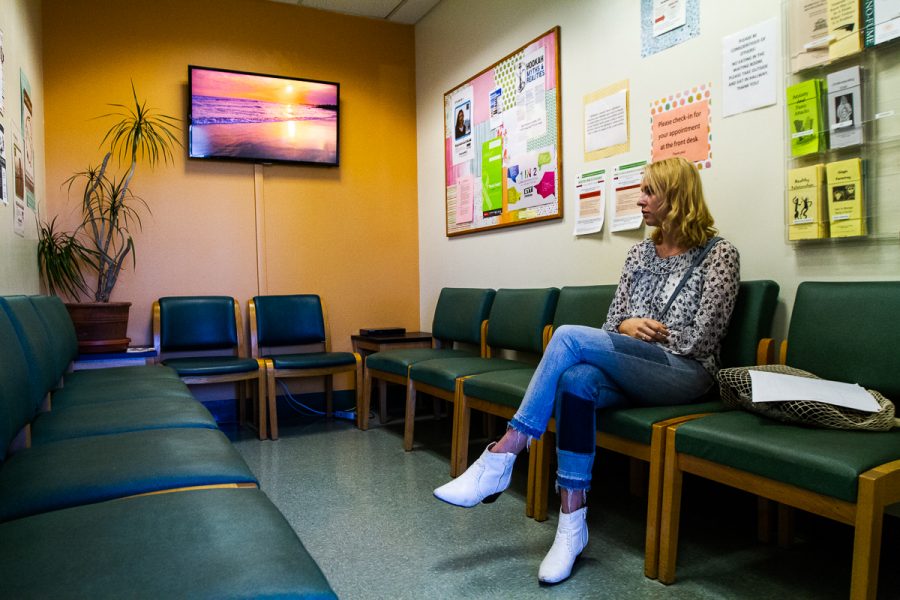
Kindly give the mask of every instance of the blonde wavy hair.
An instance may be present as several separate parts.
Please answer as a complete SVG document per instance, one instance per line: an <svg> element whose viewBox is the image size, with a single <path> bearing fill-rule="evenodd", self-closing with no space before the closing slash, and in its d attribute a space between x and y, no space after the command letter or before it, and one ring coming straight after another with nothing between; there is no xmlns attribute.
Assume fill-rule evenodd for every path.
<svg viewBox="0 0 900 600"><path fill-rule="evenodd" d="M645 171L643 185L663 203L663 207L667 209L661 223L650 236L654 243L661 243L664 231L670 234L679 246L689 248L705 245L707 241L718 233L714 225L714 220L705 202L699 171L694 164L681 157L672 157L649 164Z"/></svg>

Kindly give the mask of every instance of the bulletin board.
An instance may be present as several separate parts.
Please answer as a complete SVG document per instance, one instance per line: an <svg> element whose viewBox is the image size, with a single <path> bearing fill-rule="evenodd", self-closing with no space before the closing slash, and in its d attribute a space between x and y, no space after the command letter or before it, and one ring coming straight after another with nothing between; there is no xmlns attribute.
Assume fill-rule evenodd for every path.
<svg viewBox="0 0 900 600"><path fill-rule="evenodd" d="M561 102L559 76L559 27L555 27L448 92L444 96L445 185L446 233L448 237L546 220L562 218Z"/></svg>

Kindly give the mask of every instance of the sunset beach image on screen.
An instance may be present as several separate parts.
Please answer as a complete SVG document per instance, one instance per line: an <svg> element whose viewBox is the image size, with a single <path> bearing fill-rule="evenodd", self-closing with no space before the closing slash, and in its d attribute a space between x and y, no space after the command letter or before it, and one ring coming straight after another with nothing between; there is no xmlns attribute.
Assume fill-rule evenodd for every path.
<svg viewBox="0 0 900 600"><path fill-rule="evenodd" d="M264 162L288 162L338 165L338 125L339 85L335 83L191 66L189 70L190 112L189 154L191 158L220 158Z"/></svg>

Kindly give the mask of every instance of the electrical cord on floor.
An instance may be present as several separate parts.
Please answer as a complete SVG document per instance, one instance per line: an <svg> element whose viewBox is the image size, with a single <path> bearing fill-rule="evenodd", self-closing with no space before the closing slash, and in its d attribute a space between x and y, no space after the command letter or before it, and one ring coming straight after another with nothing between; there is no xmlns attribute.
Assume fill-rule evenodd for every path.
<svg viewBox="0 0 900 600"><path fill-rule="evenodd" d="M290 392L287 385L284 381L278 381L284 393L285 398L289 407L296 412L304 416L326 416L325 412L314 409L304 404L295 398ZM333 411L333 415L338 418L355 421L357 417L355 409L346 411L340 410ZM370 418L374 415L374 411L370 413Z"/></svg>

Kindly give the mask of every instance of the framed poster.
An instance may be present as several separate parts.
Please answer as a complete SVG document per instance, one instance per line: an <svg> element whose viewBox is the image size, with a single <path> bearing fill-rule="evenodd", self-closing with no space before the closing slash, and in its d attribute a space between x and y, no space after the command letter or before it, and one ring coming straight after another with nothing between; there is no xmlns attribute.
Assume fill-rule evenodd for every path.
<svg viewBox="0 0 900 600"><path fill-rule="evenodd" d="M447 237L540 221L562 218L561 102L559 76L559 26L518 49L448 92L444 95L445 191L446 233Z"/></svg>

